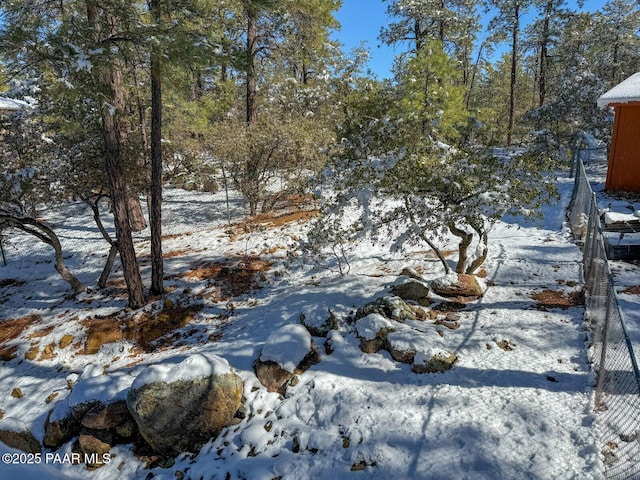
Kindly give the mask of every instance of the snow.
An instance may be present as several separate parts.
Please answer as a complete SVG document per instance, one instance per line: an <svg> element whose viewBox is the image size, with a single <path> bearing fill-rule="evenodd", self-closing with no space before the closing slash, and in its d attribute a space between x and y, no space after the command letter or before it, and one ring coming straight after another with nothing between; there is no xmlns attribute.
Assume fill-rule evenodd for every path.
<svg viewBox="0 0 640 480"><path fill-rule="evenodd" d="M269 335L263 348L259 359L264 362L272 361L278 364L285 370L292 373L304 358L311 350L311 336L304 326L297 324L283 326Z"/></svg>
<svg viewBox="0 0 640 480"><path fill-rule="evenodd" d="M387 329L388 330L393 330L394 324L390 321L381 315L376 313L372 313L360 319L356 323L356 330L359 337L367 340L371 340L375 338L381 330Z"/></svg>
<svg viewBox="0 0 640 480"><path fill-rule="evenodd" d="M626 79L599 97L597 101L598 107L602 108L612 104L626 103L640 101L640 72L637 72Z"/></svg>
<svg viewBox="0 0 640 480"><path fill-rule="evenodd" d="M19 420L11 417L7 417L0 420L0 430L4 431L8 431L18 433L24 432L29 428Z"/></svg>
<svg viewBox="0 0 640 480"><path fill-rule="evenodd" d="M169 384L181 381L185 382L201 378L229 374L233 372L227 360L216 355L208 353L200 353L188 357L178 362L174 359L169 362L145 368L143 372L138 375L131 386L131 390L137 390L147 384L154 383L165 383Z"/></svg>
<svg viewBox="0 0 640 480"><path fill-rule="evenodd" d="M121 400L130 388L151 380L171 381L231 368L244 380L246 418L208 442L198 454L178 456L171 467L149 469L128 444L111 449L115 460L93 472L69 463L1 466L2 475L22 478L143 479L152 475L159 480L180 478L229 479L371 478L452 479L602 479L603 469L593 409L594 375L589 366L588 333L581 308L539 310L530 295L545 289L567 292L581 289L581 254L562 223L573 182L562 175L558 180L562 199L543 210L545 218L538 226L514 217L497 223L490 233L486 295L458 310L460 328L453 331L429 321L397 324L371 314L354 324L347 320L360 307L387 294L404 267L412 268L428 282L442 276L442 266L424 247L391 253L380 245L361 241L349 250L350 273L338 276L335 264L320 265L306 257L301 246L307 226L300 222L231 236L227 225L224 192L209 194L169 188L164 191L164 244L167 295L175 303L194 301L201 307L167 348L165 342L145 351L125 340L103 346L94 356L82 353L86 320L126 314L126 300L116 284L101 292L95 285L109 247L94 226L89 208L78 202L38 213L59 233L68 267L91 289L74 300L53 266L50 248L19 232L4 238L8 265L0 268L0 322L36 314L40 318L6 346L17 345L17 358L2 363L0 407L5 419L18 419L41 441L46 417L51 408L58 415L87 400ZM299 323L300 313L326 312L330 308L339 320L339 328L329 334L330 354L322 346L323 338L313 338L323 356L283 396L265 391L254 374L253 363L259 357L293 369L307 352L311 338ZM417 374L385 352L363 354L358 336L369 338L377 324L392 325L411 345L421 345L423 336L436 339L415 356L414 362L424 362L441 347L459 357L454 369L440 374ZM215 295L219 286L216 279L199 280L180 275L209 261L237 261L253 255L272 262L259 289L221 301ZM56 346L51 359L25 360L24 355L35 344ZM142 259L149 253L149 230L135 234L136 248ZM240 220L244 209L233 192L230 205L234 220ZM61 337L71 334L79 346L58 347ZM14 387L21 387L25 397L18 399L8 395ZM143 278L149 284L149 264L143 263ZM58 451L71 454L73 439ZM637 303L638 295L622 294L623 299ZM16 451L0 443L0 453ZM500 347L503 341L513 346L509 351ZM162 308L160 299L148 311ZM43 400L57 392L50 404Z"/></svg>
<svg viewBox="0 0 640 480"><path fill-rule="evenodd" d="M27 109L28 105L26 102L20 100L3 97L0 97L0 111L15 111Z"/></svg>
<svg viewBox="0 0 640 480"><path fill-rule="evenodd" d="M80 376L72 374L66 378L74 384L70 394L63 400L57 402L51 416L51 421L60 420L68 416L72 408L78 405L89 403L95 400L113 402L111 401L125 400L127 393L133 382L135 377L128 371L117 372L107 375L103 366L95 364L89 364L84 369Z"/></svg>
<svg viewBox="0 0 640 480"><path fill-rule="evenodd" d="M638 214L637 210L633 212L616 212L612 211L606 212L603 216L604 223L608 226L618 223L633 223L637 224L640 220Z"/></svg>

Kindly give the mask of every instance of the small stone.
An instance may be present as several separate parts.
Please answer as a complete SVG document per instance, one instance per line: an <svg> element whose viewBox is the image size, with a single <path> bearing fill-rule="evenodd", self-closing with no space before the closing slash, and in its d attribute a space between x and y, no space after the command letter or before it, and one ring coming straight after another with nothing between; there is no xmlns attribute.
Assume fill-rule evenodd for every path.
<svg viewBox="0 0 640 480"><path fill-rule="evenodd" d="M342 443L342 447L345 448L349 448L350 446L350 438L348 437L343 437Z"/></svg>
<svg viewBox="0 0 640 480"><path fill-rule="evenodd" d="M266 432L270 432L273 426L273 422L272 421L268 421L265 425L264 428Z"/></svg>
<svg viewBox="0 0 640 480"><path fill-rule="evenodd" d="M24 395L21 389L16 387L12 390L11 395L13 397L19 399L24 397Z"/></svg>
<svg viewBox="0 0 640 480"><path fill-rule="evenodd" d="M626 434L621 434L619 435L621 440L628 443L637 440L638 436L637 432L633 434L628 435Z"/></svg>
<svg viewBox="0 0 640 480"><path fill-rule="evenodd" d="M510 341L506 340L502 340L498 342L496 342L496 343L498 347L505 351L513 351L516 346L516 344Z"/></svg>
<svg viewBox="0 0 640 480"><path fill-rule="evenodd" d="M25 359L32 361L36 359L39 353L38 343L36 343L31 345L30 349L25 353Z"/></svg>
<svg viewBox="0 0 640 480"><path fill-rule="evenodd" d="M106 441L91 434L81 434L78 439L78 441L81 451L85 454L85 458L91 458L97 460L95 463L87 463L87 467L92 468L98 468L104 465L103 459L111 449L111 442Z"/></svg>
<svg viewBox="0 0 640 480"><path fill-rule="evenodd" d="M309 332L312 336L321 337L326 337L332 330L336 330L338 327L338 318L329 308L327 317L321 316L314 314L305 315L304 313L301 313L299 318L301 323Z"/></svg>
<svg viewBox="0 0 640 480"><path fill-rule="evenodd" d="M391 319L399 322L403 322L406 320L416 320L417 316L407 303L398 296L385 296L365 305L357 310L355 318L358 320L374 313L378 314L388 319Z"/></svg>
<svg viewBox="0 0 640 480"><path fill-rule="evenodd" d="M50 403L57 397L59 393L57 392L53 392L55 393L51 393L45 400L45 403L49 404Z"/></svg>
<svg viewBox="0 0 640 480"><path fill-rule="evenodd" d="M362 471L366 469L368 465L367 462L363 461L361 461L352 465L351 467L351 471Z"/></svg>
<svg viewBox="0 0 640 480"><path fill-rule="evenodd" d="M63 349L70 345L73 341L74 340L74 336L72 335L68 335L68 334L63 336L60 340L58 345L60 349Z"/></svg>

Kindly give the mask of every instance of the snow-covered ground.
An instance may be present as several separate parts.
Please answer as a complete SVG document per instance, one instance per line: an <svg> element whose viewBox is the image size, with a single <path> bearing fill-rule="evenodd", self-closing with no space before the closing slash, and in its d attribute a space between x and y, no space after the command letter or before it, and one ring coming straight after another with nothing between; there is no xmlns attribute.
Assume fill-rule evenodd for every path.
<svg viewBox="0 0 640 480"><path fill-rule="evenodd" d="M452 370L439 374L416 374L386 353L362 354L353 326L345 319L360 306L389 292L403 267L411 267L429 281L442 275L440 263L424 251L389 254L384 246L359 244L349 253L350 271L345 277L308 259L299 249L306 225L301 221L254 229L227 226L224 195L165 190L164 226L168 298L177 304L196 303L201 307L180 334L154 349L143 350L124 340L104 345L96 354L84 354L85 319L119 314L127 307L117 283L104 293L94 287L108 249L93 224L89 209L78 203L42 213L61 238L69 269L94 290L71 300L68 287L54 271L51 252L35 239L15 233L5 247L9 264L0 268L0 319L4 322L33 315L25 330L4 346L17 346L16 358L0 363L0 428L19 422L41 440L47 414L71 395L66 382L99 370L106 373L92 395L106 401L119 396L147 366L201 352L225 357L244 381L247 417L208 443L197 455L181 455L170 468L152 468L153 478L230 479L340 479L345 478L452 479L598 479L603 477L592 403L594 379L588 363L587 338L582 307L557 308L540 300L546 294L562 299L582 288L581 255L562 223L571 188L571 180L560 177L561 202L546 208L541 226L511 218L497 224L490 234L490 254L486 264L488 290L484 297L458 310L460 329L440 328L442 340L460 359ZM322 316L330 309L340 318L339 329L330 334L333 353L324 352L324 338L314 338L322 356L283 397L265 390L254 375L253 364L273 330L299 322L300 314ZM0 465L0 478L144 479L150 472L127 445L114 447L110 464L91 472L82 465L51 462L35 465ZM216 262L246 261L249 256L272 262L262 273L259 289L237 296L220 297L217 281L184 274ZM404 324L415 337L426 335L428 321ZM138 253L143 257L149 250L148 230L137 235ZM237 197L232 199L232 214L237 220L241 211ZM146 308L150 314L162 307L162 299ZM66 334L74 339L64 349L59 342ZM13 388L21 388L22 398L11 396ZM0 453L17 452L0 443ZM71 441L59 453L71 453ZM150 275L144 262L145 280Z"/></svg>

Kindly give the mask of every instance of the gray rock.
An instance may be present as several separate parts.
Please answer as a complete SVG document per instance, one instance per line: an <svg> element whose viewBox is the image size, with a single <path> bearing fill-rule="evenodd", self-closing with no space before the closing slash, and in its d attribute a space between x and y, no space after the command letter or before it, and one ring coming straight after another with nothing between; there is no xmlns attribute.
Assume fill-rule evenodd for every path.
<svg viewBox="0 0 640 480"><path fill-rule="evenodd" d="M321 316L314 314L307 314L301 313L300 318L301 324L304 325L312 336L321 337L326 337L331 330L336 330L338 327L338 319L334 313L328 310L328 314Z"/></svg>
<svg viewBox="0 0 640 480"><path fill-rule="evenodd" d="M419 302L423 301L428 298L430 292L429 288L419 281L412 280L400 284L392 286L392 293L404 300L409 300Z"/></svg>
<svg viewBox="0 0 640 480"><path fill-rule="evenodd" d="M401 322L408 319L411 320L417 320L419 317L414 309L398 296L394 296L388 295L369 303L358 309L355 316L356 320L363 318L370 314L375 313L396 321Z"/></svg>

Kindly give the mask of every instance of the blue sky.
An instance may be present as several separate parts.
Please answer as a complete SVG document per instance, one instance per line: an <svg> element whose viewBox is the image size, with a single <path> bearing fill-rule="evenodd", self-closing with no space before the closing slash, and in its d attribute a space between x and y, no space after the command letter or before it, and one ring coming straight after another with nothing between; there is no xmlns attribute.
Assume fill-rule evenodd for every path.
<svg viewBox="0 0 640 480"><path fill-rule="evenodd" d="M369 68L380 77L390 77L390 69L392 65L394 56L394 49L383 44L378 39L381 28L387 25L386 9L387 3L383 3L382 0L343 0L343 5L335 16L342 26L340 31L335 33L334 37L343 44L346 51L359 47L364 40L365 47L369 49L371 57L369 64ZM362 7L366 2L366 8Z"/></svg>
<svg viewBox="0 0 640 480"><path fill-rule="evenodd" d="M387 24L386 8L388 3L381 0L343 0L343 5L335 16L342 26L341 30L335 33L334 37L342 43L346 52L360 46L363 41L370 52L370 61L368 67L381 78L391 77L390 71L395 54L394 48L384 45L378 39L381 28ZM607 0L584 0L582 10L595 11L601 8ZM576 4L575 0L568 0L568 4L573 6Z"/></svg>

